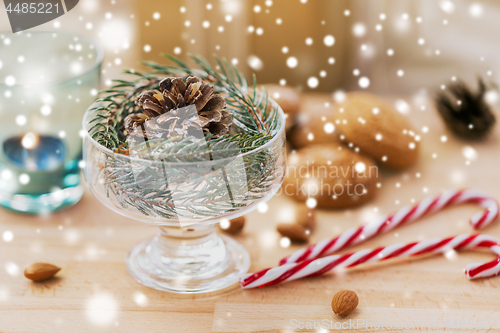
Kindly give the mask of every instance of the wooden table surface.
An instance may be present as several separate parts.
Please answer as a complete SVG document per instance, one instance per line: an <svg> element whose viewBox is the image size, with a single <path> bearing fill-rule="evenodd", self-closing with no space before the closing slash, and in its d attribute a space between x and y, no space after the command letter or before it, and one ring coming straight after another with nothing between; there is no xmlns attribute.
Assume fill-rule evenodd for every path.
<svg viewBox="0 0 500 333"><path fill-rule="evenodd" d="M467 263L491 261L491 254L460 253L456 256L440 256L394 262L279 285L256 290L241 290L237 285L220 293L196 295L177 295L146 288L135 282L127 272L124 260L128 250L133 244L156 232L155 228L121 217L103 206L86 190L82 200L72 208L46 216L25 216L0 209L0 235L9 230L15 236L10 242L0 239L0 332L197 332L294 332L293 323L337 322L347 328L350 320L366 330L361 321L375 325L393 325L395 331L418 331L418 325L438 325L436 332L443 331L446 325L471 325L484 328L500 327L500 277L469 282L462 273ZM473 144L456 140L446 131L433 110L429 106L425 112L414 107L409 116L422 137L421 159L417 165L403 172L382 171L383 185L379 196L364 206L355 209L334 211L318 210L318 227L312 236L312 242L333 236L346 229L369 221L378 215L388 213L412 202L453 187L472 187L484 189L500 200L500 146L498 125L494 136L486 142ZM251 254L253 271L276 265L278 260L300 247L281 248L275 226L278 216L294 205L294 201L282 195L271 200L265 213L254 211L247 216L247 226L237 240L244 244ZM352 248L352 250L472 232L467 219L480 208L473 205L464 205L439 213ZM348 318L339 318L332 313L330 303L333 295L342 288L357 292L360 301L357 309ZM33 283L23 277L23 269L35 261L50 262L63 268L56 278L43 283ZM325 107L324 102L332 99L328 96L309 96L306 109L315 112ZM471 145L477 153L477 158L467 165L462 148ZM500 238L500 222L483 231ZM297 331L328 332L317 328ZM420 133L423 126L429 127L429 133ZM443 134L449 138L445 143L440 140Z"/></svg>

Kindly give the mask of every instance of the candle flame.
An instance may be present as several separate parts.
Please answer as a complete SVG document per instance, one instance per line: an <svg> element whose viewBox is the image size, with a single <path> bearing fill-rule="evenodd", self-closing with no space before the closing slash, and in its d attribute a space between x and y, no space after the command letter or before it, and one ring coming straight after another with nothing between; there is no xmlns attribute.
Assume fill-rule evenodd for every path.
<svg viewBox="0 0 500 333"><path fill-rule="evenodd" d="M37 145L38 141L38 136L35 134L31 132L28 132L28 133L24 135L21 141L22 146L27 149L31 149L35 147Z"/></svg>

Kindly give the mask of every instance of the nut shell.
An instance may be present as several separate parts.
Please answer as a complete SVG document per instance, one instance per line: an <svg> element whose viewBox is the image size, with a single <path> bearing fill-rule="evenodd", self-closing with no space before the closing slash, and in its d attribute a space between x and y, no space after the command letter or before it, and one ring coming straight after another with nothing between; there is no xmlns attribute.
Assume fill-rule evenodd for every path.
<svg viewBox="0 0 500 333"><path fill-rule="evenodd" d="M41 281L46 280L53 277L61 269L54 265L47 263L34 263L26 268L24 272L25 277L33 281Z"/></svg>
<svg viewBox="0 0 500 333"><path fill-rule="evenodd" d="M358 92L347 94L346 100L338 106L338 112L336 112L336 123L339 133L345 136L345 142L351 143L360 148L362 152L372 157L381 163L396 169L402 169L413 165L418 159L419 144L411 134L415 132L406 117L385 101L379 97L370 93Z"/></svg>
<svg viewBox="0 0 500 333"><path fill-rule="evenodd" d="M345 316L349 314L358 306L359 300L355 292L348 290L342 290L335 294L333 297L331 305L333 312L337 315L341 316Z"/></svg>

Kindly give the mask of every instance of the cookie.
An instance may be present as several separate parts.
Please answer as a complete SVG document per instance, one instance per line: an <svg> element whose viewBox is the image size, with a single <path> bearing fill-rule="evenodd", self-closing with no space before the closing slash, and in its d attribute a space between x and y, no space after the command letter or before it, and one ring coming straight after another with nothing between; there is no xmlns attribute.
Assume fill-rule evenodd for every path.
<svg viewBox="0 0 500 333"><path fill-rule="evenodd" d="M292 127L295 123L295 118L300 110L301 106L301 97L300 92L296 89L292 87L288 86L283 86L275 84L268 84L264 85L268 92L268 96L277 102L283 110L287 117L286 126L287 130Z"/></svg>
<svg viewBox="0 0 500 333"><path fill-rule="evenodd" d="M284 193L299 201L305 201L310 198L315 199L317 207L326 208L345 208L360 205L372 199L377 194L377 184L380 179L379 171L376 162L368 157L352 151L341 144L315 144L299 150L289 155L287 170L282 189Z"/></svg>
<svg viewBox="0 0 500 333"><path fill-rule="evenodd" d="M339 143L338 134L336 131L334 111L330 108L329 112L322 111L320 112L311 112L306 114L299 113L296 124L292 127L287 135L287 137L294 148L299 149L313 144L330 143Z"/></svg>

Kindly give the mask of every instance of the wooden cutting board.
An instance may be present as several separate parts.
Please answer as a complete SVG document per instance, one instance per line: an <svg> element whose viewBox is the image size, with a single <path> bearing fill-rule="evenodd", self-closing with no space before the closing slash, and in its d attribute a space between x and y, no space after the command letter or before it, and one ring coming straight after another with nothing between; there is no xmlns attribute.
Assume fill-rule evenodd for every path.
<svg viewBox="0 0 500 333"><path fill-rule="evenodd" d="M327 332L326 328L349 329L357 326L362 331L391 325L395 331L416 331L430 327L437 332L453 327L500 328L500 277L469 282L462 272L467 263L490 261L491 254L459 253L455 256L439 256L385 263L334 274L292 282L256 290L241 290L236 286L219 293L199 295L179 295L156 291L139 285L128 274L124 260L128 250L133 244L155 233L156 229L122 217L108 210L86 191L80 203L68 210L45 216L33 217L0 210L0 233L11 231L15 237L9 242L0 239L0 332L204 332ZM356 209L332 211L318 210L318 227L312 236L312 243L335 235L346 229L369 221L377 215L391 212L412 202L454 187L473 187L484 189L500 200L500 181L499 128L489 141L471 146L477 151L477 159L467 165L461 150L469 144L455 140L444 128L430 108L423 112L416 109L409 114L419 133L423 126L429 127L429 133L423 134L420 164L399 173L384 170L380 195L369 203ZM252 271L276 265L279 259L300 247L281 248L275 226L278 216L294 205L293 199L280 195L270 200L266 213L252 212L243 233L236 238L246 246L252 257ZM436 214L350 249L354 250L472 232L467 219L480 208L467 204ZM360 301L357 309L345 319L332 314L330 303L333 295L342 288L357 292ZM24 278L22 272L27 265L37 261L50 262L63 268L54 280L35 284ZM309 95L306 109L312 112L325 108L324 103L331 100L331 95ZM500 222L483 231L500 238ZM298 329L316 323L316 329ZM443 134L448 136L446 143L439 140Z"/></svg>

